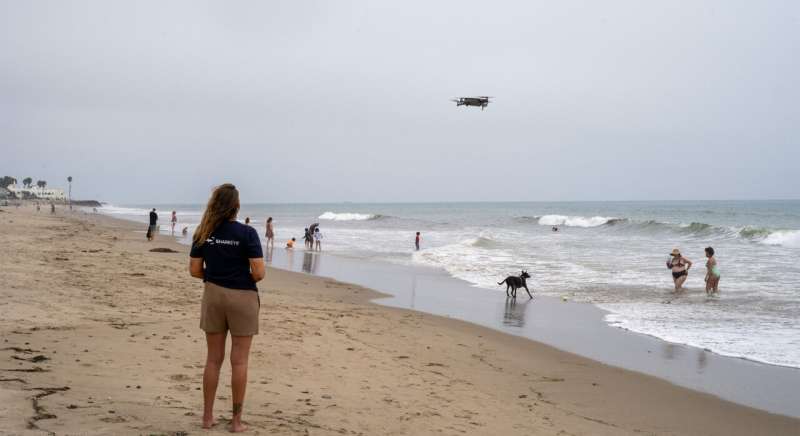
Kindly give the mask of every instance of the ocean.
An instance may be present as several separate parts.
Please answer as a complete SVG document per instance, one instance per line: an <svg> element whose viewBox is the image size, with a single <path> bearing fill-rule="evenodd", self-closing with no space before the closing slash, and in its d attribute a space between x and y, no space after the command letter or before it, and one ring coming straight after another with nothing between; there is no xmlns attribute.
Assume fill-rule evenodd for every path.
<svg viewBox="0 0 800 436"><path fill-rule="evenodd" d="M528 286L538 294L594 304L607 311L606 323L673 342L703 348L722 355L739 357L776 365L800 368L800 201L661 201L657 202L524 202L502 203L337 204L243 204L239 218L249 217L263 239L265 219L273 216L276 234L276 250L292 237L302 240L303 228L314 222L321 225L324 253L369 261L434 267L505 299L504 288L496 283L524 269L532 276ZM106 205L98 210L102 213L146 223L149 207L157 207L162 234L169 234L169 212L178 211L177 233L186 226L190 235L202 215L202 204L156 205ZM677 248L694 263L683 294L674 295L671 275L665 264L671 249ZM703 248L714 246L721 274L719 298L707 298L704 290L705 260ZM414 251L414 234L422 233L422 250ZM517 297L528 299L523 290Z"/></svg>

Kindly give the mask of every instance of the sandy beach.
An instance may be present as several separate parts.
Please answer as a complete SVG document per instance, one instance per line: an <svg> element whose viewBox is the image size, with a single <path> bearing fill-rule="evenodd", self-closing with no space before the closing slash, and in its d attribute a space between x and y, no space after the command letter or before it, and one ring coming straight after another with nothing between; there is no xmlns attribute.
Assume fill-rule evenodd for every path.
<svg viewBox="0 0 800 436"><path fill-rule="evenodd" d="M800 420L763 412L680 387L646 375L611 367L541 344L459 321L370 303L379 293L347 283L270 268L261 285L261 333L254 341L244 415L250 434L324 435L331 434L376 435L467 434L540 435L795 435L800 433ZM205 356L204 333L198 328L201 282L187 275L187 248L162 235L150 243L145 241L144 226L103 216L59 210L56 215L25 208L0 208L0 235L5 253L0 258L0 332L0 433L5 434L227 434L225 418L230 417L229 365L224 365L216 412L221 422L211 431L200 429L201 380ZM150 252L155 247L175 252Z"/></svg>

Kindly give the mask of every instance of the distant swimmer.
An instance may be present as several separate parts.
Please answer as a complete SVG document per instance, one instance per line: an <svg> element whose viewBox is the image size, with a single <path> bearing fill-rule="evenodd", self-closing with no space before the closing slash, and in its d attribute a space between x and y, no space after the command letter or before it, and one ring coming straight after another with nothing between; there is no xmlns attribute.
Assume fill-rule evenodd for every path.
<svg viewBox="0 0 800 436"><path fill-rule="evenodd" d="M174 235L175 233L175 229L177 222L177 217L176 212L177 211L173 210L171 216L171 234Z"/></svg>
<svg viewBox="0 0 800 436"><path fill-rule="evenodd" d="M420 250L421 234L420 232L416 232L415 241L415 245L416 251L418 251Z"/></svg>
<svg viewBox="0 0 800 436"><path fill-rule="evenodd" d="M718 293L718 286L720 279L720 274L715 256L715 250L711 247L705 247L705 254L708 259L706 263L707 273L705 279L707 296L711 296Z"/></svg>
<svg viewBox="0 0 800 436"><path fill-rule="evenodd" d="M266 222L266 234L265 232L266 240L266 245L269 245L270 247L274 247L274 235L273 218L269 216Z"/></svg>
<svg viewBox="0 0 800 436"><path fill-rule="evenodd" d="M292 249L294 246L296 239L294 237L290 239L292 240L287 241L286 246L287 249Z"/></svg>
<svg viewBox="0 0 800 436"><path fill-rule="evenodd" d="M552 229L553 232L558 232L559 230L560 229L556 226L553 226Z"/></svg>
<svg viewBox="0 0 800 436"><path fill-rule="evenodd" d="M679 250L675 247L670 254L671 258L667 262L667 268L672 270L672 274L676 291L683 291L682 287L684 283L688 278L688 272L692 265L692 262L688 259L682 256Z"/></svg>

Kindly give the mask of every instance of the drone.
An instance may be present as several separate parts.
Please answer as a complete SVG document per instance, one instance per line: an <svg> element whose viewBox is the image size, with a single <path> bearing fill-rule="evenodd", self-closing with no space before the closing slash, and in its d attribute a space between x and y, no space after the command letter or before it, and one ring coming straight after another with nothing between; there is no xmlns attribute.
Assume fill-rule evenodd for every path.
<svg viewBox="0 0 800 436"><path fill-rule="evenodd" d="M454 102L459 106L472 106L481 107L481 111L482 110L487 107L490 102L491 97L487 96L480 96L476 97L460 97L450 100Z"/></svg>

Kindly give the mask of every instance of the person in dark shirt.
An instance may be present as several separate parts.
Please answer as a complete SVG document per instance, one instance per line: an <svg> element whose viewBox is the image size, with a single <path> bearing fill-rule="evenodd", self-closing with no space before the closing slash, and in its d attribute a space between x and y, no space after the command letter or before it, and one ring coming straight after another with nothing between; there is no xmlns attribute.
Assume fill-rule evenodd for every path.
<svg viewBox="0 0 800 436"><path fill-rule="evenodd" d="M154 207L149 214L149 224L147 233L147 237L148 241L152 241L157 231L157 224L158 216Z"/></svg>
<svg viewBox="0 0 800 436"><path fill-rule="evenodd" d="M420 232L416 232L415 241L415 247L418 252L420 250L421 234Z"/></svg>
<svg viewBox="0 0 800 436"><path fill-rule="evenodd" d="M248 359L253 336L258 333L260 301L256 284L265 277L265 270L262 249L258 235L254 228L235 221L240 207L238 190L231 184L223 184L214 190L199 225L194 234L190 257L190 273L192 277L202 278L205 286L201 307L200 326L206 333L208 351L203 378L204 411L202 421L203 428L211 428L214 424L213 408L221 367L224 360L227 332L230 331L232 343L230 360L232 368L231 384L233 405L232 409L231 430L237 432L246 430L241 421L243 403L247 382Z"/></svg>

